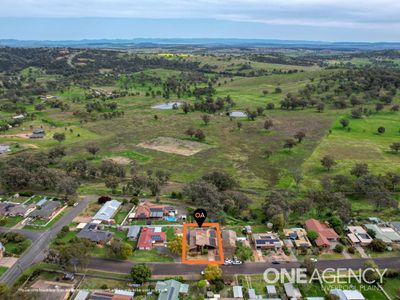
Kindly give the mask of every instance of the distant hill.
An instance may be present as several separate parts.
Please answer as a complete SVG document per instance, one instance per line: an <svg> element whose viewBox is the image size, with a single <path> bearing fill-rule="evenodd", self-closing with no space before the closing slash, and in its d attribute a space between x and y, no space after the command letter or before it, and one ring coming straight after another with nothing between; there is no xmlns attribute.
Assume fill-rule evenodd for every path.
<svg viewBox="0 0 400 300"><path fill-rule="evenodd" d="M171 38L167 39L157 38L138 38L129 40L113 39L81 40L63 40L59 41L39 40L26 40L4 39L0 40L0 47L65 47L88 48L117 48L160 47L183 46L223 47L251 47L274 48L282 48L323 49L346 50L373 50L400 49L400 42L334 42L290 40L258 39L221 39L209 38Z"/></svg>

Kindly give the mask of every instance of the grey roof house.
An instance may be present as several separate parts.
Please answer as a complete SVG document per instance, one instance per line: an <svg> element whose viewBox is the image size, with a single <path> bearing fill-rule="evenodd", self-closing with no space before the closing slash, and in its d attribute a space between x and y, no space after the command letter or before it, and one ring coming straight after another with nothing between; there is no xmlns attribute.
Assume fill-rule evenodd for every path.
<svg viewBox="0 0 400 300"><path fill-rule="evenodd" d="M135 225L133 226L129 226L128 232L127 234L127 238L132 241L137 240L138 237L141 229L141 226Z"/></svg>
<svg viewBox="0 0 400 300"><path fill-rule="evenodd" d="M159 292L158 300L178 300L180 294L186 294L188 293L189 285L171 279L171 280L162 281L158 281L156 284L155 290Z"/></svg>
<svg viewBox="0 0 400 300"><path fill-rule="evenodd" d="M113 233L112 232L99 230L97 228L97 224L89 223L77 234L78 237L87 239L98 244L105 244L109 242L112 238L113 237Z"/></svg>
<svg viewBox="0 0 400 300"><path fill-rule="evenodd" d="M44 129L40 128L38 129L33 130L32 135L31 133L30 138L34 139L37 138L43 138L45 137L45 133Z"/></svg>
<svg viewBox="0 0 400 300"><path fill-rule="evenodd" d="M43 206L38 209L35 210L29 214L29 217L35 218L48 219L52 217L56 210L62 206L60 201L47 201Z"/></svg>

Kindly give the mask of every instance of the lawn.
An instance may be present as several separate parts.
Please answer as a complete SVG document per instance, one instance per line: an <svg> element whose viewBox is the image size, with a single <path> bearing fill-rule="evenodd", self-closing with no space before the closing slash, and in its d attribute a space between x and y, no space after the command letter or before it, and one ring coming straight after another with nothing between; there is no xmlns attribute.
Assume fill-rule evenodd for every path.
<svg viewBox="0 0 400 300"><path fill-rule="evenodd" d="M128 206L123 206L114 217L116 224L120 225L128 214L131 208Z"/></svg>
<svg viewBox="0 0 400 300"><path fill-rule="evenodd" d="M357 290L362 293L364 297L368 300L379 300L386 299L386 298L379 288L375 286L366 284L360 284L354 280L350 284L346 283L334 284L324 284L325 287L328 291L335 288L354 290Z"/></svg>
<svg viewBox="0 0 400 300"><path fill-rule="evenodd" d="M7 267L0 266L0 276L1 276L9 269Z"/></svg>
<svg viewBox="0 0 400 300"><path fill-rule="evenodd" d="M18 216L13 217L9 216L7 218L6 216L7 223L3 226L8 227L12 227L19 223L20 222L24 219L24 217Z"/></svg>
<svg viewBox="0 0 400 300"><path fill-rule="evenodd" d="M385 278L384 280L383 287L384 289L389 295L392 299L396 299L399 295L398 291L400 287L400 278Z"/></svg>
<svg viewBox="0 0 400 300"><path fill-rule="evenodd" d="M153 249L151 250L136 250L132 253L134 254L128 258L128 260L138 262L172 262L174 258L167 256L163 255L157 252L157 250Z"/></svg>
<svg viewBox="0 0 400 300"><path fill-rule="evenodd" d="M49 221L47 220L41 220L39 219L34 221L32 224L23 226L23 229L34 230L45 230L52 227L55 224L69 211L70 207L67 207L60 213L55 217L45 226L42 225L44 225Z"/></svg>

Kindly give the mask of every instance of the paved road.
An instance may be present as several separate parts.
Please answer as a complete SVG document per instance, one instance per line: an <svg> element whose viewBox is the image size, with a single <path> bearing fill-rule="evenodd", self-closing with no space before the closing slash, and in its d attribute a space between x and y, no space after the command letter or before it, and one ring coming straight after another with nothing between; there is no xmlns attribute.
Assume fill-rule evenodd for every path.
<svg viewBox="0 0 400 300"><path fill-rule="evenodd" d="M234 266L221 266L225 274L233 275L238 274L262 274L267 268L288 269L300 267L301 263L297 262L283 262L279 264L265 263L246 263L242 265ZM153 275L164 275L168 276L183 275L188 275L199 274L204 269L206 265L191 265L176 263L150 263L149 266L151 267ZM98 270L109 272L124 273L129 273L134 263L129 261L121 261L109 259L96 258L92 258L89 264L88 268ZM363 268L364 264L368 259L341 259L339 260L321 260L316 263L316 267L321 270L329 268L347 268L356 269ZM389 257L385 258L378 258L374 259L380 268L400 268L400 257Z"/></svg>
<svg viewBox="0 0 400 300"><path fill-rule="evenodd" d="M3 282L10 286L21 274L24 271L31 265L42 261L45 257L45 253L51 240L53 240L62 227L68 225L88 204L91 200L91 197L87 197L79 202L77 206L73 207L51 228L45 231L37 231L34 233L30 231L22 230L10 230L14 232L20 232L31 238L32 236L32 245L15 264L0 277L0 282ZM9 228L4 231L10 231ZM1 232L4 228L0 228Z"/></svg>
<svg viewBox="0 0 400 300"><path fill-rule="evenodd" d="M8 227L0 227L0 232L10 232L19 233L25 236L29 239L33 241L33 242L38 239L43 232L41 231L29 230L19 229L15 229Z"/></svg>

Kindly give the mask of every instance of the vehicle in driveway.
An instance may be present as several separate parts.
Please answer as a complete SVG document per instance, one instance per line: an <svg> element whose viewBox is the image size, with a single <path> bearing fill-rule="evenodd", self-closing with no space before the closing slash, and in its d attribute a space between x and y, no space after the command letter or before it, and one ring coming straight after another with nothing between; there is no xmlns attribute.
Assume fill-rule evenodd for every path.
<svg viewBox="0 0 400 300"><path fill-rule="evenodd" d="M281 263L277 261L272 261L272 264L276 265Z"/></svg>
<svg viewBox="0 0 400 300"><path fill-rule="evenodd" d="M316 262L319 261L315 258L310 258L310 261L312 262Z"/></svg>
<svg viewBox="0 0 400 300"><path fill-rule="evenodd" d="M225 259L224 261L224 265L232 265L233 263L234 262L230 259Z"/></svg>
<svg viewBox="0 0 400 300"><path fill-rule="evenodd" d="M240 260L236 258L235 258L232 263L234 265L240 265L244 263Z"/></svg>

